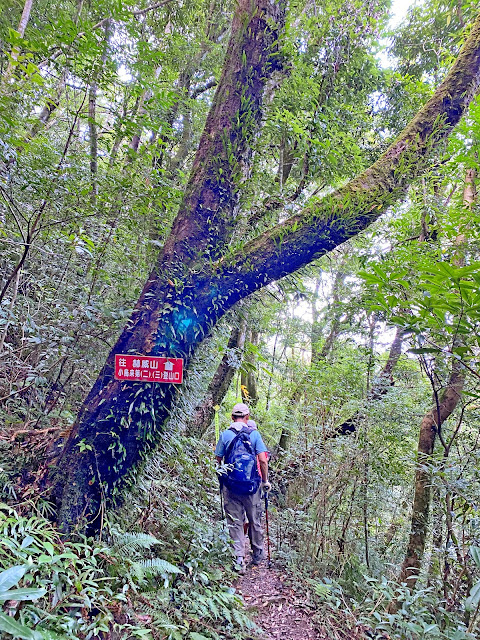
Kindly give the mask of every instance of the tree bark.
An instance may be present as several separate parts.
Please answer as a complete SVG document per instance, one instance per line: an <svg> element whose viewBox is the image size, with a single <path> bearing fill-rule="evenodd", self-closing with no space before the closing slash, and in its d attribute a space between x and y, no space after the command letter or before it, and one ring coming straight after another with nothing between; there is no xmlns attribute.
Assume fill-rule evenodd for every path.
<svg viewBox="0 0 480 640"><path fill-rule="evenodd" d="M368 392L367 401L377 400L387 393L388 389L394 385L393 375L393 371L401 355L402 345L405 333L403 328L397 327L396 333L390 349L388 358L383 369ZM338 426L335 430L329 437L334 438L339 436L346 435L356 432L357 425L361 418L361 412L359 411Z"/></svg>
<svg viewBox="0 0 480 640"><path fill-rule="evenodd" d="M441 144L460 119L477 90L480 79L480 20L475 24L454 66L439 88L398 139L376 163L339 191L310 203L305 210L235 251L229 244L235 230L241 182L249 176L253 143L261 125L265 84L273 72L281 66L277 42L284 23L284 4L280 2L240 0L237 4L225 64L200 143L183 200L156 267L148 279L133 314L86 399L68 441L64 445L53 487L59 503L58 519L64 532L79 524L88 530L99 529L105 500L109 502L132 475L134 467L154 446L177 393L171 384L120 382L113 379L114 355L120 353L183 356L187 365L201 340L227 311L250 293L316 259L366 228L397 200L404 196L411 180L424 172L432 149Z"/></svg>
<svg viewBox="0 0 480 640"><path fill-rule="evenodd" d="M252 146L262 123L264 90L268 78L280 67L279 38L285 19L285 6L283 2L240 0L237 4L224 68L203 133L183 200L169 236L160 255L157 267L148 279L132 317L108 358L107 362L81 409L76 425L64 447L55 479L55 492L60 506L58 517L61 527L67 531L77 524L88 530L99 529L104 500L113 497L129 472L155 444L175 395L174 385L161 385L126 383L113 380L114 353L164 354L185 358L187 364L196 347L226 310L225 292L210 278L216 271L215 261L221 257L235 229L241 184L249 175L252 158Z"/></svg>
<svg viewBox="0 0 480 640"><path fill-rule="evenodd" d="M239 367L232 363L232 356L234 351L237 359L243 352L245 342L246 330L246 322L242 321L239 326L234 327L232 331L227 345L227 349L209 385L202 404L196 407L195 413L187 426L186 435L201 438L212 422L215 412L215 407L221 404Z"/></svg>
<svg viewBox="0 0 480 640"><path fill-rule="evenodd" d="M255 356L253 352L248 352L245 358L245 364L248 366L242 370L241 377L241 389L242 399L251 406L255 406L258 399L255 373L253 369L255 364ZM257 346L258 342L258 332L249 329L246 339L252 346Z"/></svg>
<svg viewBox="0 0 480 640"><path fill-rule="evenodd" d="M429 467L434 448L436 436L442 425L455 409L460 399L465 379L465 371L459 361L454 361L448 383L438 404L436 403L424 417L421 423L418 446L417 467L415 475L415 488L412 511L411 530L405 558L400 573L398 581L406 584L410 589L415 585L423 556L425 548L430 507L431 489L431 472Z"/></svg>
<svg viewBox="0 0 480 640"><path fill-rule="evenodd" d="M97 83L95 80L91 84L89 89L88 108L88 122L89 132L90 154L90 177L91 191L90 196L91 204L95 206L98 193L97 175L98 171L98 137L96 119L96 109Z"/></svg>
<svg viewBox="0 0 480 640"><path fill-rule="evenodd" d="M339 288L346 275L341 269L336 272L332 289L332 301L331 305L332 314L332 318L329 332L321 349L318 344L322 336L322 326L320 320L320 314L316 307L321 280L321 275L318 276L316 281L312 299L312 318L311 341L311 363L313 367L325 360L333 347L336 338L340 332L340 321L341 313L338 308L339 298ZM305 386L312 371L308 370L300 379L290 396L288 403L288 412L294 411L304 392ZM292 424L287 420L283 425L277 448L277 457L283 457L287 451L290 445L292 434Z"/></svg>
<svg viewBox="0 0 480 640"><path fill-rule="evenodd" d="M5 90L13 74L14 68L16 65L20 51L18 47L14 47L11 52L9 61L1 82L1 88ZM17 31L23 39L25 32L29 20L33 2L33 0L25 0L24 6L17 30Z"/></svg>
<svg viewBox="0 0 480 640"><path fill-rule="evenodd" d="M110 23L108 20L105 24L104 46L100 61L100 66L93 71L93 77L89 89L88 116L88 120L90 144L90 168L91 190L90 198L92 206L95 206L98 193L98 134L96 116L98 81L106 61L108 53L110 32Z"/></svg>
<svg viewBox="0 0 480 640"><path fill-rule="evenodd" d="M45 104L36 121L17 147L17 152L20 153L24 150L25 145L35 138L42 128L46 126L53 114L59 106L62 95L65 90L67 75L67 69L63 68L61 75L55 90L52 94L45 99ZM84 0L78 0L77 6L73 20L74 24L77 25L83 8Z"/></svg>
<svg viewBox="0 0 480 640"><path fill-rule="evenodd" d="M320 326L319 315L316 309L316 300L318 296L318 289L320 282L318 278L316 287L312 310L313 316L311 340L311 361L312 365L317 365L327 358L340 332L341 323L340 319L342 314L339 309L340 295L340 289L347 274L340 269L336 272L332 290L332 302L331 306L332 312L332 317L328 334L321 348L319 348L318 342L322 334Z"/></svg>
<svg viewBox="0 0 480 640"><path fill-rule="evenodd" d="M153 91L151 89L147 89L142 93L139 104L137 112L138 116L142 116L146 115L147 111L145 104L151 99L153 95ZM141 125L138 132L134 134L129 144L129 148L135 153L139 152L138 151L141 139ZM156 68L154 76L156 82L159 79L162 69L161 65Z"/></svg>

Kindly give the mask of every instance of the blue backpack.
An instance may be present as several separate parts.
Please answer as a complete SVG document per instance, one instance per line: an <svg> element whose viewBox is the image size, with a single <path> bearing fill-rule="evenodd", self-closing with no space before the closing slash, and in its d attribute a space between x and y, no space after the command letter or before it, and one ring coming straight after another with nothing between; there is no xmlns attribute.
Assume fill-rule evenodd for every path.
<svg viewBox="0 0 480 640"><path fill-rule="evenodd" d="M241 495L252 495L256 493L261 483L261 478L257 466L257 462L255 452L250 439L250 435L254 429L247 428L243 428L227 446L224 458L225 465L231 465L231 469L222 480L222 483L233 493Z"/></svg>

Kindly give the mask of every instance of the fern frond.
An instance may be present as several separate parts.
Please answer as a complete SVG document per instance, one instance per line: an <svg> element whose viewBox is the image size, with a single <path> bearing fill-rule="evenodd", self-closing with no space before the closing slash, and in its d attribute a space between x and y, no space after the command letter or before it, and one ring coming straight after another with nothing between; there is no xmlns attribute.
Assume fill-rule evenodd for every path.
<svg viewBox="0 0 480 640"><path fill-rule="evenodd" d="M171 574L178 574L183 573L183 570L167 561L160 558L149 559L143 560L139 563L146 574L154 575Z"/></svg>
<svg viewBox="0 0 480 640"><path fill-rule="evenodd" d="M162 545L163 543L152 535L138 532L132 533L127 532L123 533L115 532L112 535L114 543L110 550L113 555L122 555L130 558L134 558L136 554L145 550L146 549L150 549L156 545Z"/></svg>

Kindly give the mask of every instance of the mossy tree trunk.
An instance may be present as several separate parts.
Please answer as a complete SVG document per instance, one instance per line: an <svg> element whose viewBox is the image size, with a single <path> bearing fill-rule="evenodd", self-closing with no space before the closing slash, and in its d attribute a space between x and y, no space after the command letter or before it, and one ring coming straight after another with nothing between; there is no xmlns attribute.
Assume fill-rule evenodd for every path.
<svg viewBox="0 0 480 640"><path fill-rule="evenodd" d="M224 254L238 223L238 205L242 183L248 178L252 162L252 149L261 126L265 88L268 81L281 66L279 41L285 20L285 2L239 0L236 5L224 67L193 165L181 206L155 268L148 279L131 317L80 411L76 424L60 452L53 480L55 496L59 506L58 519L63 530L68 531L77 526L90 532L100 528L105 501L115 496L130 472L156 443L176 393L175 385L121 382L114 379L114 353L133 353L183 357L187 365L196 348L227 309L245 295L238 292L230 305L218 277L217 263Z"/></svg>
<svg viewBox="0 0 480 640"><path fill-rule="evenodd" d="M116 353L163 355L183 357L187 366L197 346L226 312L251 293L309 263L365 229L405 194L411 181L425 170L431 151L443 141L462 116L478 88L480 77L480 19L474 26L452 70L428 102L381 158L349 184L324 198L311 201L303 211L243 246L232 248L231 239L236 227L239 197L242 183L250 171L253 142L261 126L265 85L269 77L280 66L279 39L284 21L284 2L238 0L224 67L181 205L156 267L147 281L131 317L83 405L68 441L64 444L53 482L61 528L67 532L77 525L90 530L99 529L104 506L132 476L132 470L156 444L177 392L172 385L114 381L114 357Z"/></svg>

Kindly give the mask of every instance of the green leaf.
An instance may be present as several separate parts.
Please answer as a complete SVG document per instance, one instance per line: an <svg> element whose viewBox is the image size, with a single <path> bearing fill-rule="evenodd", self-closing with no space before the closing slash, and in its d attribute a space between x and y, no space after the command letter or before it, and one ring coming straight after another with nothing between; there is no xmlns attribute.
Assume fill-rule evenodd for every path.
<svg viewBox="0 0 480 640"><path fill-rule="evenodd" d="M456 269L446 262L441 262L437 263L438 272L439 271L444 274L449 278L453 278L458 275L457 269Z"/></svg>
<svg viewBox="0 0 480 640"><path fill-rule="evenodd" d="M5 591L0 591L0 602L4 602L8 600L24 601L31 600L35 600L42 597L47 593L46 589L40 588L27 588L23 589L12 589Z"/></svg>
<svg viewBox="0 0 480 640"><path fill-rule="evenodd" d="M473 547L470 547L470 553L476 565L480 568L480 547L475 546L471 546Z"/></svg>
<svg viewBox="0 0 480 640"><path fill-rule="evenodd" d="M21 548L24 549L28 547L34 542L34 538L32 536L28 535L29 536L26 536L21 545Z"/></svg>
<svg viewBox="0 0 480 640"><path fill-rule="evenodd" d="M159 558L154 558L141 561L141 565L144 570L151 573L172 574L182 574L183 570L176 566L163 559Z"/></svg>
<svg viewBox="0 0 480 640"><path fill-rule="evenodd" d="M0 631L7 633L15 638L19 638L22 640L45 640L41 633L37 632L18 622L13 618L0 611Z"/></svg>
<svg viewBox="0 0 480 640"><path fill-rule="evenodd" d="M4 592L6 591L19 582L19 581L24 575L26 571L26 567L22 566L14 566L0 573L0 592Z"/></svg>
<svg viewBox="0 0 480 640"><path fill-rule="evenodd" d="M470 595L467 599L465 603L465 607L467 611L472 611L477 607L480 602L480 580L472 587L470 591Z"/></svg>
<svg viewBox="0 0 480 640"><path fill-rule="evenodd" d="M211 639L201 634L194 632L190 632L189 637L189 639L194 640L209 640Z"/></svg>
<svg viewBox="0 0 480 640"><path fill-rule="evenodd" d="M433 624L426 626L423 631L424 633L425 634L435 630L436 631L438 631L438 625L436 624Z"/></svg>
<svg viewBox="0 0 480 640"><path fill-rule="evenodd" d="M41 629L36 632L39 634L39 638L41 638L41 640L69 640L68 636L62 635L48 629L45 630Z"/></svg>

